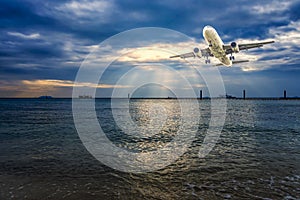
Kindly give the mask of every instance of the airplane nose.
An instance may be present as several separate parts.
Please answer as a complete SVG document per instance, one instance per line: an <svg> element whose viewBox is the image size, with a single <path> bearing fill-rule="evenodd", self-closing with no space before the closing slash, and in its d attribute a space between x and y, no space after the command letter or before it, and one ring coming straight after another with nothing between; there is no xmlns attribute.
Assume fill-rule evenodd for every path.
<svg viewBox="0 0 300 200"><path fill-rule="evenodd" d="M207 30L213 29L213 27L208 25L207 25L203 28L203 32Z"/></svg>
<svg viewBox="0 0 300 200"><path fill-rule="evenodd" d="M206 36L208 31L212 29L212 27L210 26L205 26L203 29L203 30L202 34L205 39Z"/></svg>
<svg viewBox="0 0 300 200"><path fill-rule="evenodd" d="M205 37L207 31L215 29L211 26L207 25L203 28L203 36Z"/></svg>
<svg viewBox="0 0 300 200"><path fill-rule="evenodd" d="M207 25L203 28L212 28L212 26L208 25Z"/></svg>

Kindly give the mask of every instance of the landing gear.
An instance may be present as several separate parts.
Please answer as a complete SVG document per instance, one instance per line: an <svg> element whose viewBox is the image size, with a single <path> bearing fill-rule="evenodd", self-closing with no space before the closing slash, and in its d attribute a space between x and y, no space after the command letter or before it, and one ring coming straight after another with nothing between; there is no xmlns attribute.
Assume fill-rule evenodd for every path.
<svg viewBox="0 0 300 200"><path fill-rule="evenodd" d="M231 55L229 58L231 60L235 60L235 57Z"/></svg>
<svg viewBox="0 0 300 200"><path fill-rule="evenodd" d="M208 56L206 56L205 64L209 64L210 62L210 60Z"/></svg>
<svg viewBox="0 0 300 200"><path fill-rule="evenodd" d="M205 62L206 64L210 64L210 59L206 59Z"/></svg>

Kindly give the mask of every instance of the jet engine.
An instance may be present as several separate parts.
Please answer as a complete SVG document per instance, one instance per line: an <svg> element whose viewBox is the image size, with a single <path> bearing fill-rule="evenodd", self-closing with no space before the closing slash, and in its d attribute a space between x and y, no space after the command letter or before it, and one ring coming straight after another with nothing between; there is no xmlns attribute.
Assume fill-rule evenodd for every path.
<svg viewBox="0 0 300 200"><path fill-rule="evenodd" d="M194 48L194 53L197 57L201 58L202 56L201 52L200 52L199 48L195 47L197 48Z"/></svg>
<svg viewBox="0 0 300 200"><path fill-rule="evenodd" d="M236 42L232 42L231 44L231 48L234 53L238 53L239 51L239 46Z"/></svg>

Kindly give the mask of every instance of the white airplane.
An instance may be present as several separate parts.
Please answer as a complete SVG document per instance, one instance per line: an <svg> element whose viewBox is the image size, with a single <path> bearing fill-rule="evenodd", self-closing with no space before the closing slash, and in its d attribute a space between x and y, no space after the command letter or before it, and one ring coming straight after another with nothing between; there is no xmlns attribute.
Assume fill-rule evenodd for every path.
<svg viewBox="0 0 300 200"><path fill-rule="evenodd" d="M207 64L211 62L210 61L209 57L215 57L220 60L221 63L216 65L217 66L224 65L228 67L232 66L232 64L247 62L249 62L249 60L245 60L235 61L235 57L231 54L236 53L237 53L242 50L248 50L248 49L261 47L266 44L274 43L274 41L260 42L256 43L240 44L235 43L237 42L232 42L232 43L228 45L224 45L224 44L217 32L212 26L205 26L203 30L203 36L209 47L204 49L194 48L194 51L192 52L179 55L172 56L169 58L174 58L179 57L183 59L185 58L194 57L202 58L200 57L206 57L205 63ZM230 54L229 58L227 55Z"/></svg>

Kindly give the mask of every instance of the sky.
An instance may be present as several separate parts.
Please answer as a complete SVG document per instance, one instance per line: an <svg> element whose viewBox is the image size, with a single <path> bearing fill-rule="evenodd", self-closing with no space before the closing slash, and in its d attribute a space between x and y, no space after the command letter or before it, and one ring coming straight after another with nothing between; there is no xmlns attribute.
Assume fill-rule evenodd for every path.
<svg viewBox="0 0 300 200"><path fill-rule="evenodd" d="M300 0L267 0L263 1L259 0L248 1L244 0L233 1L213 0L188 0L184 1L170 0L160 1L130 0L0 0L0 97L37 97L43 95L51 95L55 97L71 97L73 86L78 70L87 59L91 52L105 48L102 43L117 34L133 29L147 27L157 27L173 30L189 36L189 40L179 40L171 36L166 40L166 33L162 34L162 41L153 41L148 35L144 37L140 36L125 39L127 43L138 41L125 46L119 45L118 53L124 55L113 62L111 67L103 75L98 84L86 83L81 87L97 87L97 97L109 97L115 87L121 89L132 87L137 79L149 80L155 76L163 80L160 85L145 85L136 90L136 95L143 96L156 96L173 94L172 90L177 88L184 89L174 76L167 76L170 71L157 68L158 63L178 70L184 75L189 75L191 84L195 91L204 90L204 96L208 95L207 86L200 76L190 76L195 70L185 66L182 61L168 61L169 54L157 54L147 51L141 52L137 49L142 46L168 49L181 53L185 50L193 50L195 44L199 44L199 48L205 47L205 42L202 36L202 30L205 25L210 25L216 28L224 43L235 41L239 43L246 43L261 40L275 40L275 43L261 48L240 53L235 55L236 59L248 59L252 62L235 65L229 68L225 67L218 67L224 82L226 93L236 96L241 96L244 88L247 92L247 96L256 97L278 97L283 95L285 89L289 97L300 96ZM120 77L131 70L138 65L133 75L128 78L132 81L119 83ZM209 68L205 65L200 64L198 70ZM156 37L160 32L151 32L150 36ZM132 53L128 56L122 54L127 51ZM111 58L107 54L103 59ZM200 58L197 62L204 63Z"/></svg>

